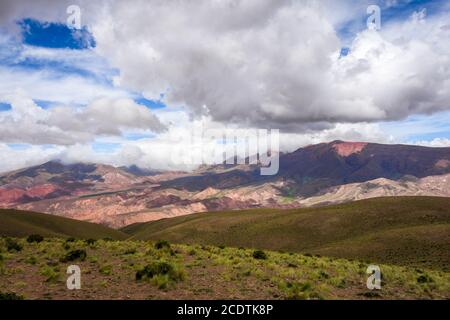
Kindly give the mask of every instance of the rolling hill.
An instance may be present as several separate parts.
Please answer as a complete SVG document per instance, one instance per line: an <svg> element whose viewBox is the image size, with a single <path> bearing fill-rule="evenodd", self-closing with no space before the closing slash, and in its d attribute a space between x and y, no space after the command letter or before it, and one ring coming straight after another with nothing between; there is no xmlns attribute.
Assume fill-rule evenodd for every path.
<svg viewBox="0 0 450 320"><path fill-rule="evenodd" d="M119 240L123 239L127 237L124 233L104 226L47 214L7 209L0 209L0 236L24 237L33 234L39 234L48 237L60 237L91 238L95 239L108 238Z"/></svg>
<svg viewBox="0 0 450 320"><path fill-rule="evenodd" d="M143 240L155 240L162 239L178 243L221 245L237 247L247 247L315 254L354 259L363 259L375 262L417 266L449 270L450 260L450 198L428 197L389 197L369 199L340 205L324 207L283 210L275 209L260 209L237 211L203 213L152 222L131 225L122 229L134 239Z"/></svg>

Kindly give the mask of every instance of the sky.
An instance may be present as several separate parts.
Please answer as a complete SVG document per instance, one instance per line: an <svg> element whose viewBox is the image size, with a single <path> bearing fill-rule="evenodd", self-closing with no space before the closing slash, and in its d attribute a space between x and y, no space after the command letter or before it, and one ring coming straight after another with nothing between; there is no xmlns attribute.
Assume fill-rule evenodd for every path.
<svg viewBox="0 0 450 320"><path fill-rule="evenodd" d="M161 169L193 169L170 160L175 148L186 148L183 138L192 134L198 128L232 129L280 129L280 149L287 152L309 144L339 140L414 144L435 147L450 146L450 1L378 0L321 0L213 0L185 1L165 0L97 1L3 0L0 7L0 172L12 170L49 161L109 163L117 166L134 164L144 168ZM367 25L369 5L380 7L380 29L374 30ZM79 20L73 20L71 5L80 8ZM79 21L79 27L67 22L71 22Z"/></svg>

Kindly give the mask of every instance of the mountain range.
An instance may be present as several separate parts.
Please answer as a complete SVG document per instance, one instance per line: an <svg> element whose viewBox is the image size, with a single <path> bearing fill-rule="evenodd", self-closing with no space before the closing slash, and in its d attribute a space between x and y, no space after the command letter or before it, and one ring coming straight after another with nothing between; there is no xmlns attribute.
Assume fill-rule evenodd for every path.
<svg viewBox="0 0 450 320"><path fill-rule="evenodd" d="M258 165L226 165L204 166L192 172L184 172L148 170L135 166L118 168L109 165L80 163L66 164L59 161L51 161L40 165L0 174L0 207L36 211L103 224L117 228L139 222L144 222L202 212L256 208L293 208L328 205L381 196L450 196L450 148L434 148L405 145L391 145L357 142L334 141L303 147L293 152L280 154L280 168L278 174L273 176L261 176Z"/></svg>

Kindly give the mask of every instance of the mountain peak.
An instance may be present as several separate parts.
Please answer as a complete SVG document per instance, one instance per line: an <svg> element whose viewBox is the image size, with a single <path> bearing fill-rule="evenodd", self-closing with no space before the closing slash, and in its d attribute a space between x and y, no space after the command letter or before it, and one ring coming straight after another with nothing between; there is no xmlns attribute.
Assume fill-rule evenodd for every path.
<svg viewBox="0 0 450 320"><path fill-rule="evenodd" d="M363 142L351 142L339 141L335 141L331 144L337 153L337 154L343 157L347 157L351 155L356 153L360 153L367 145L369 143Z"/></svg>

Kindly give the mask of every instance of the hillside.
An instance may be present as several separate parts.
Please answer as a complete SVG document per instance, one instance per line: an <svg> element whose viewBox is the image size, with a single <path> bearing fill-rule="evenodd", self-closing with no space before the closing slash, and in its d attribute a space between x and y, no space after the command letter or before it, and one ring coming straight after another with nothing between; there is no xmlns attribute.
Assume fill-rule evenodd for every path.
<svg viewBox="0 0 450 320"><path fill-rule="evenodd" d="M127 238L122 232L100 225L75 220L57 216L39 213L5 209L0 209L0 236L24 237L33 234L39 234L48 237L63 237L88 238L98 239L105 238L110 238L118 240Z"/></svg>
<svg viewBox="0 0 450 320"><path fill-rule="evenodd" d="M374 262L419 266L449 270L450 258L450 198L428 197L392 197L369 199L346 204L317 208L308 208L284 210L270 209L261 209L225 212L203 213L128 226L121 230L131 235L131 239L148 240L163 239L179 243L193 243L257 248L324 255L337 257L368 260Z"/></svg>
<svg viewBox="0 0 450 320"><path fill-rule="evenodd" d="M257 253L250 249L195 245L164 244L164 247L153 242L133 241L108 241L100 240L90 244L80 240L68 243L63 239L48 239L40 243L28 243L23 239L14 239L24 248L18 252L6 250L4 240L0 239L0 287L0 299L9 293L27 299L89 300L119 299L158 300L175 299L203 300L216 299L253 299L257 300L280 299L450 299L450 273L446 272L380 264L383 277L382 290L370 291L366 286L368 264L363 262L267 251ZM66 271L69 264L78 264L82 271L82 290L67 290ZM73 250L85 252L84 258L73 258L67 262L63 262Z"/></svg>

